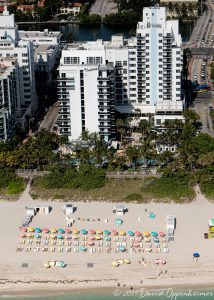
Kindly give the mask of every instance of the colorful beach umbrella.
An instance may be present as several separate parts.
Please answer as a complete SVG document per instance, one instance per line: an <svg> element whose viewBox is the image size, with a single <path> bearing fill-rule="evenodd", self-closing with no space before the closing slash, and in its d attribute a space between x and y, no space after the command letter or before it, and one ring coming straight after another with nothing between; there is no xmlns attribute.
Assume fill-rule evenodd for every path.
<svg viewBox="0 0 214 300"><path fill-rule="evenodd" d="M141 236L142 235L141 232L137 231L135 232L135 236Z"/></svg>
<svg viewBox="0 0 214 300"><path fill-rule="evenodd" d="M152 212L150 212L148 215L149 218L153 219L157 216Z"/></svg>
<svg viewBox="0 0 214 300"><path fill-rule="evenodd" d="M94 242L90 241L87 243L89 246L93 246L94 244Z"/></svg>
<svg viewBox="0 0 214 300"><path fill-rule="evenodd" d="M97 229L96 234L102 235L103 233L103 231L102 230L98 230Z"/></svg>
<svg viewBox="0 0 214 300"><path fill-rule="evenodd" d="M52 239L56 239L56 236L55 235L51 235L50 238Z"/></svg>
<svg viewBox="0 0 214 300"><path fill-rule="evenodd" d="M27 231L30 232L34 232L34 228L32 227L27 227Z"/></svg>
<svg viewBox="0 0 214 300"><path fill-rule="evenodd" d="M87 230L83 229L82 229L79 231L83 234L87 234L89 232Z"/></svg>
<svg viewBox="0 0 214 300"><path fill-rule="evenodd" d="M122 225L123 221L122 219L116 219L115 222L116 225L119 226L117 225Z"/></svg>
<svg viewBox="0 0 214 300"><path fill-rule="evenodd" d="M35 238L41 238L41 235L37 233L37 234L34 235Z"/></svg>
<svg viewBox="0 0 214 300"><path fill-rule="evenodd" d="M80 250L82 251L86 251L88 249L84 246L80 246Z"/></svg>
<svg viewBox="0 0 214 300"><path fill-rule="evenodd" d="M45 233L49 233L50 232L48 228L43 228L43 230L41 230Z"/></svg>
<svg viewBox="0 0 214 300"><path fill-rule="evenodd" d="M79 239L79 236L72 236L72 239L77 240L75 239Z"/></svg>
<svg viewBox="0 0 214 300"><path fill-rule="evenodd" d="M103 238L100 236L96 236L95 239L97 240L101 240Z"/></svg>
<svg viewBox="0 0 214 300"><path fill-rule="evenodd" d="M118 231L114 230L112 230L111 233L113 235L118 235Z"/></svg>
<svg viewBox="0 0 214 300"><path fill-rule="evenodd" d="M111 241L111 238L108 236L104 236L104 239L107 241Z"/></svg>
<svg viewBox="0 0 214 300"><path fill-rule="evenodd" d="M126 232L122 230L119 232L120 235L125 236L126 234Z"/></svg>
<svg viewBox="0 0 214 300"><path fill-rule="evenodd" d="M194 252L196 253L193 253L193 257L198 258L200 257L200 254L198 252Z"/></svg>
<svg viewBox="0 0 214 300"><path fill-rule="evenodd" d="M122 253L123 252L127 249L124 247L120 246L119 249Z"/></svg>
<svg viewBox="0 0 214 300"><path fill-rule="evenodd" d="M93 235L97 233L96 232L95 230L89 230L89 234Z"/></svg>
<svg viewBox="0 0 214 300"><path fill-rule="evenodd" d="M143 235L147 237L151 235L150 234L149 232L144 232Z"/></svg>
<svg viewBox="0 0 214 300"><path fill-rule="evenodd" d="M42 229L38 227L36 227L35 230L35 232L40 233L42 232Z"/></svg>
<svg viewBox="0 0 214 300"><path fill-rule="evenodd" d="M59 234L57 236L58 239L63 239L63 236Z"/></svg>
<svg viewBox="0 0 214 300"><path fill-rule="evenodd" d="M79 230L75 228L71 231L73 231L73 234L78 234L79 232Z"/></svg>
<svg viewBox="0 0 214 300"><path fill-rule="evenodd" d="M61 228L60 227L57 231L59 232L57 233L64 234L65 232L65 230Z"/></svg>
<svg viewBox="0 0 214 300"><path fill-rule="evenodd" d="M25 227L21 227L20 231L25 232L27 232L27 228Z"/></svg>
<svg viewBox="0 0 214 300"><path fill-rule="evenodd" d="M57 229L55 228L53 228L49 231L52 233L57 233Z"/></svg>
<svg viewBox="0 0 214 300"><path fill-rule="evenodd" d="M161 232L159 232L159 236L161 237L165 237L165 233Z"/></svg>
<svg viewBox="0 0 214 300"><path fill-rule="evenodd" d="M34 237L35 236L31 233L29 232L25 235L30 238Z"/></svg>
<svg viewBox="0 0 214 300"><path fill-rule="evenodd" d="M65 235L65 239L71 239L71 236L67 235Z"/></svg>
<svg viewBox="0 0 214 300"><path fill-rule="evenodd" d="M151 231L151 235L154 237L157 237L158 235L158 233L153 231L152 233Z"/></svg>
<svg viewBox="0 0 214 300"><path fill-rule="evenodd" d="M66 228L65 230L65 234L66 233L70 234L71 232L72 231L68 228Z"/></svg>
<svg viewBox="0 0 214 300"><path fill-rule="evenodd" d="M25 236L26 238L26 234L24 233L20 233L19 236L24 238Z"/></svg>
<svg viewBox="0 0 214 300"><path fill-rule="evenodd" d="M109 230L105 230L102 232L106 235L110 235L111 232Z"/></svg>
<svg viewBox="0 0 214 300"><path fill-rule="evenodd" d="M129 236L134 236L134 232L129 230L128 233Z"/></svg>

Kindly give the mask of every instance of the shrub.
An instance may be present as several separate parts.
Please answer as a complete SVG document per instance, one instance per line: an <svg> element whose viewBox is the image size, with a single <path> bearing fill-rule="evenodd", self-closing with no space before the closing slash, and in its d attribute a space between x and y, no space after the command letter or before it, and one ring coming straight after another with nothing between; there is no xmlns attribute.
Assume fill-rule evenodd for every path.
<svg viewBox="0 0 214 300"><path fill-rule="evenodd" d="M125 200L132 201L136 201L144 199L143 198L141 194L136 193L132 193L132 194L127 195L125 199Z"/></svg>
<svg viewBox="0 0 214 300"><path fill-rule="evenodd" d="M20 194L24 189L24 183L23 179L19 178L17 178L15 179L9 183L8 187L7 188L7 194Z"/></svg>

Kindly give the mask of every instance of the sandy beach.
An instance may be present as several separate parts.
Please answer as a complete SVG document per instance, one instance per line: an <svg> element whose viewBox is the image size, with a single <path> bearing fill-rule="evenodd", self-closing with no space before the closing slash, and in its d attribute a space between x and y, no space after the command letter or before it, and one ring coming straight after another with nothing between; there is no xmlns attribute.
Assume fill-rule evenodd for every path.
<svg viewBox="0 0 214 300"><path fill-rule="evenodd" d="M208 220L214 217L213 204L206 200L202 195L197 193L197 198L191 204L159 204L155 203L145 204L127 204L128 212L122 217L124 222L119 228L125 231L129 230L166 232L166 224L165 219L167 214L176 215L177 223L175 234L175 240L169 243L169 253L114 253L98 253L82 252L76 253L70 252L56 253L48 252L16 252L16 248L20 245L19 229L25 216L25 206L32 206L36 204L45 203L53 207L49 215L37 214L31 223L31 227L66 228L66 221L63 212L63 202L46 202L30 199L29 186L17 202L1 202L0 217L0 234L1 238L0 257L0 295L24 295L32 293L36 295L42 294L61 293L69 292L73 290L124 287L155 287L159 288L170 287L200 286L211 287L214 281L214 259L213 255L214 239L204 239L204 232L208 232ZM119 229L115 225L115 215L112 211L114 203L74 202L77 209L73 216L75 220L75 228L108 230ZM62 260L67 264L67 268L55 268L45 269L42 264L52 260ZM112 267L112 260L127 258L131 261L131 265L122 265L117 268ZM166 260L166 266L155 266L153 261L156 257ZM192 254L196 251L200 253L199 261L193 260ZM147 263L146 267L138 263L143 255ZM149 219L147 214L151 211L156 214L156 219ZM77 218L85 218L96 219L95 222L81 221ZM86 263L93 263L93 268L88 268ZM27 269L22 267L22 263L28 263ZM109 219L108 224L103 221Z"/></svg>

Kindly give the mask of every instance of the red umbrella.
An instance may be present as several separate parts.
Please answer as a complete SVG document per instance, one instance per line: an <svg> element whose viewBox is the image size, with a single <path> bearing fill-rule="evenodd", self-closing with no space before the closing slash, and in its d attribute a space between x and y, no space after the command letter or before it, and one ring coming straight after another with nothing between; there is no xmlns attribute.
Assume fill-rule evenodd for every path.
<svg viewBox="0 0 214 300"><path fill-rule="evenodd" d="M27 228L26 227L22 227L21 230L23 232L27 232Z"/></svg>
<svg viewBox="0 0 214 300"><path fill-rule="evenodd" d="M159 236L164 237L165 237L165 233L161 232L159 232Z"/></svg>
<svg viewBox="0 0 214 300"><path fill-rule="evenodd" d="M89 230L89 234L93 234L91 235L96 234L96 231L94 230Z"/></svg>
<svg viewBox="0 0 214 300"><path fill-rule="evenodd" d="M118 235L118 231L114 230L112 230L111 234L112 232L112 235Z"/></svg>
<svg viewBox="0 0 214 300"><path fill-rule="evenodd" d="M43 230L41 230L45 233L49 233L50 232L48 228L43 228Z"/></svg>
<svg viewBox="0 0 214 300"><path fill-rule="evenodd" d="M69 234L70 232L71 234L71 230L68 228L66 228L65 231L65 233Z"/></svg>
<svg viewBox="0 0 214 300"><path fill-rule="evenodd" d="M135 234L135 236L141 236L142 234L138 231L136 231Z"/></svg>

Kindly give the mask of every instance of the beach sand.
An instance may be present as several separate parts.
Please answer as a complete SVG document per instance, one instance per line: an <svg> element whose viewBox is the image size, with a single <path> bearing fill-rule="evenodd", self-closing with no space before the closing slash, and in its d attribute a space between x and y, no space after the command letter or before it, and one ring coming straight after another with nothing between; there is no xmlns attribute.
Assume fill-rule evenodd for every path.
<svg viewBox="0 0 214 300"><path fill-rule="evenodd" d="M212 287L214 280L214 239L204 240L204 232L208 232L208 220L214 217L213 204L206 200L202 195L197 193L197 198L189 204L160 204L156 203L144 204L127 204L128 212L123 217L124 223L118 228L124 230L143 231L166 231L166 224L165 219L167 214L175 214L177 221L177 226L175 232L175 241L169 243L170 253L109 253L84 253L20 252L15 252L20 240L19 233L19 228L25 216L25 206L32 206L36 204L47 204L53 207L49 215L38 214L31 223L32 227L66 228L65 216L62 211L64 202L47 202L32 200L28 193L29 186L17 202L1 202L0 217L0 235L1 239L0 256L0 295L28 295L32 293L38 295L62 293L87 289L114 288L118 286L127 288L134 287L156 287L161 288L168 287L201 286ZM76 221L74 227L89 229L118 229L114 224L116 216L112 212L114 203L80 202L74 202L77 209L73 216ZM51 260L62 260L67 264L67 268L57 268L43 269L43 263ZM111 261L120 258L127 258L131 260L131 265L123 265L116 268L112 268ZM154 258L161 258L167 261L166 266L154 266L152 262ZM99 222L77 221L77 217L94 219L101 218ZM192 259L192 255L196 250L201 256L198 262ZM142 256L147 260L147 266L139 265L138 261ZM151 211L156 214L156 219L149 219L147 214ZM94 268L87 268L87 263L94 263ZM28 268L22 268L22 263L28 263ZM104 223L103 219L109 219L108 223ZM139 216L142 222L138 221Z"/></svg>

